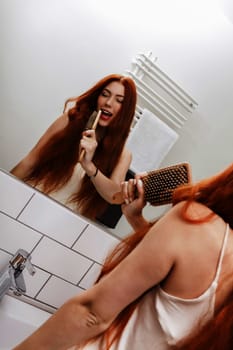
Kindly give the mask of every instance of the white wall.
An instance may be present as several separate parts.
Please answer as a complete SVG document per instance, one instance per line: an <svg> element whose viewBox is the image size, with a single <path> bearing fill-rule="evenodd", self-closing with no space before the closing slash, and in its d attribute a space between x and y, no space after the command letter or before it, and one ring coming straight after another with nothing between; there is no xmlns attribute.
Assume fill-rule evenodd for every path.
<svg viewBox="0 0 233 350"><path fill-rule="evenodd" d="M197 110L183 128L180 138L166 158L163 164L169 164L188 159L192 167L194 179L199 179L220 170L232 161L231 151L233 147L232 133L233 125L232 110L233 72L232 68L233 56L233 25L224 15L218 1L186 0L120 0L113 2L106 0L87 0L83 1L69 0L2 0L0 6L1 31L0 35L1 49L1 94L0 167L9 170L26 154L50 123L61 113L65 99L71 96L78 95L104 75L115 72L123 72L130 67L131 61L137 53L152 51L157 58L159 66L200 103Z"/></svg>

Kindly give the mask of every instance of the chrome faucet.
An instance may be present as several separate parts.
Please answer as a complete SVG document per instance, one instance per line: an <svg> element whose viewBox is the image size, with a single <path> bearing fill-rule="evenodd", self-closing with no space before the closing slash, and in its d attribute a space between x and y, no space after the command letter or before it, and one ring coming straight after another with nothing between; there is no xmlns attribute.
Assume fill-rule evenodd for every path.
<svg viewBox="0 0 233 350"><path fill-rule="evenodd" d="M10 290L12 290L14 294L18 295L22 295L26 292L26 288L24 278L22 273L25 267L27 268L28 272L32 275L34 275L36 271L34 267L31 262L31 255L26 251L20 248L10 260L8 264L0 271L0 301L4 295Z"/></svg>

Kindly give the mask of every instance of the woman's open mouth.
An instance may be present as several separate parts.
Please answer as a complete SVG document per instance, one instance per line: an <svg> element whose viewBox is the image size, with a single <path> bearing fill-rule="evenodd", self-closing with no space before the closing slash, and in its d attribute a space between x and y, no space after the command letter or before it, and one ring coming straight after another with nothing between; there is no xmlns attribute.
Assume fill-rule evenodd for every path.
<svg viewBox="0 0 233 350"><path fill-rule="evenodd" d="M104 109L101 109L102 113L101 112L101 117L99 117L103 120L107 120L112 117L112 113Z"/></svg>

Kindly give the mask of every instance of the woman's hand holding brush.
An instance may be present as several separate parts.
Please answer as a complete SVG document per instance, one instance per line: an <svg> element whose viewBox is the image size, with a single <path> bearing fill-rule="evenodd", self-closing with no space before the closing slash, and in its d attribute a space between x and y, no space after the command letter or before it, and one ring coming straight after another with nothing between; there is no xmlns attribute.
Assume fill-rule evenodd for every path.
<svg viewBox="0 0 233 350"><path fill-rule="evenodd" d="M122 211L125 216L127 220L135 231L136 230L149 226L151 224L144 218L142 213L146 203L144 195L144 187L140 175L136 174L135 179L129 179L131 180L121 183L121 189L122 199L124 199L124 204L121 205Z"/></svg>
<svg viewBox="0 0 233 350"><path fill-rule="evenodd" d="M82 162L85 154L88 150L89 156L89 161L91 160L94 154L95 150L97 146L97 142L95 136L95 130L98 124L99 119L101 114L101 110L99 110L98 113L95 111L92 113L86 125L85 129L83 133L83 136L80 142L80 146L81 150L79 160L80 164Z"/></svg>

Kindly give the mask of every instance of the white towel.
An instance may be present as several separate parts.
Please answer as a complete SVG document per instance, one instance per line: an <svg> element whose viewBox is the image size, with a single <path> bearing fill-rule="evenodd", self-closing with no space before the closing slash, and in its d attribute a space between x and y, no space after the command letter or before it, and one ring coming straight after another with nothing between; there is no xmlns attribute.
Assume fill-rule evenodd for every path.
<svg viewBox="0 0 233 350"><path fill-rule="evenodd" d="M178 134L165 123L148 110L144 109L141 117L135 126L131 131L128 139L126 145L128 149L132 152L133 157L130 169L136 173L153 170L159 167L161 163L178 138Z"/></svg>

